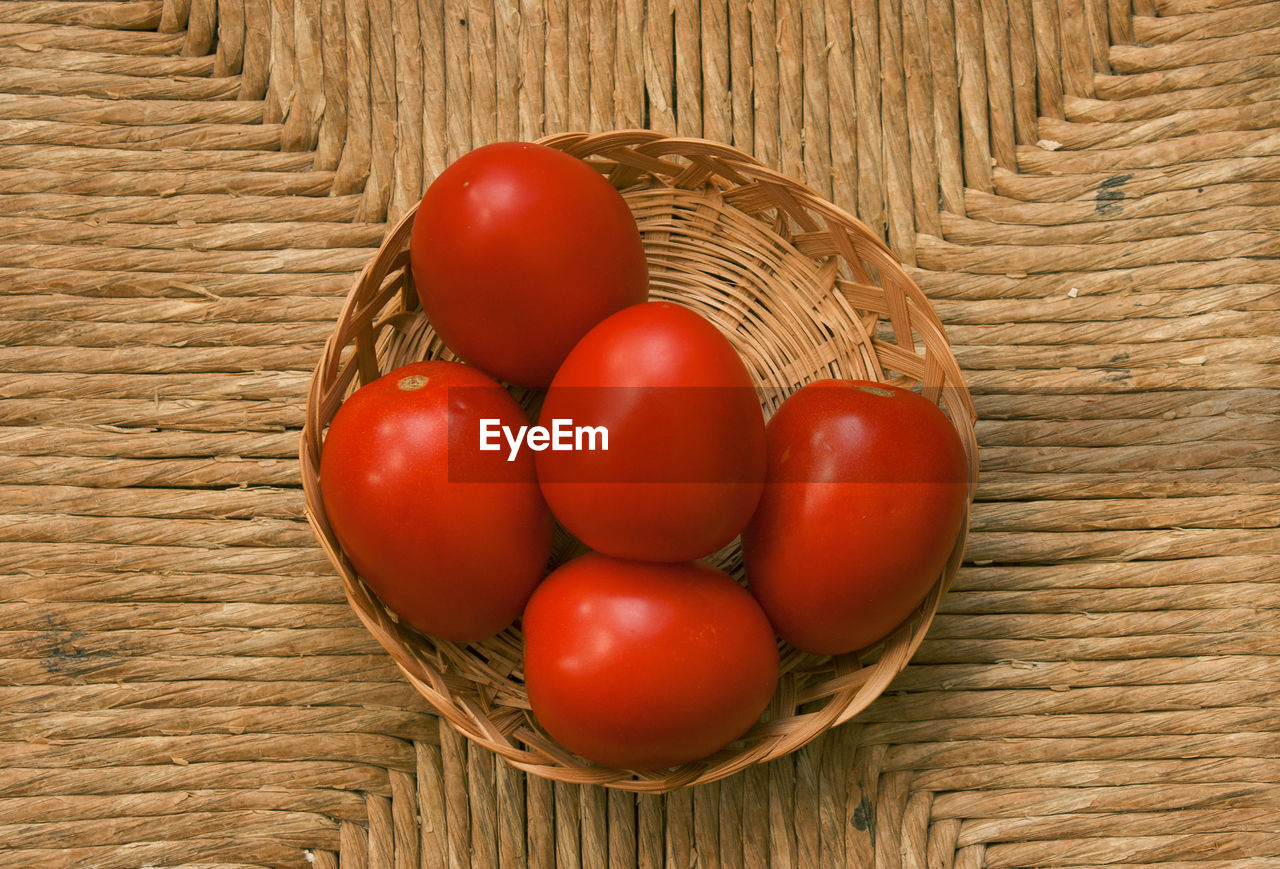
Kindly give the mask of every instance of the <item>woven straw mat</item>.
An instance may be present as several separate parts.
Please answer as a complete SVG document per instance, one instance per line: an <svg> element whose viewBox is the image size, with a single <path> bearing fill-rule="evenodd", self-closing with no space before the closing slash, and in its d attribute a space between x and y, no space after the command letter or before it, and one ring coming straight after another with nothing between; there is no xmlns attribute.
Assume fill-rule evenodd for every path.
<svg viewBox="0 0 1280 869"><path fill-rule="evenodd" d="M631 867L1010 867L1150 864L1195 869L1280 866L1280 365L1280 1L1230 0L735 0L697 3L411 0L0 0L0 867ZM982 476L965 563L915 661L868 711L797 753L714 784L658 797L557 784L519 774L441 726L357 621L304 520L296 451L307 382L349 285L387 229L449 160L486 141L643 127L731 143L813 187L881 232L937 308L978 405Z"/></svg>

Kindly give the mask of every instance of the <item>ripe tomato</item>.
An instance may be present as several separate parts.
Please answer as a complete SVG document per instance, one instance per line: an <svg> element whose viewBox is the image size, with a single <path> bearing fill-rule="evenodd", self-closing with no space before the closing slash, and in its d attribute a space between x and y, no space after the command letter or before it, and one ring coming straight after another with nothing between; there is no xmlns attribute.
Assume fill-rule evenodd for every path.
<svg viewBox="0 0 1280 869"><path fill-rule="evenodd" d="M418 208L410 240L412 274L425 314L446 344L462 358L502 380L528 386L546 386L571 348L591 327L614 312L648 298L647 267L638 227L622 196L595 170L580 160L544 145L511 142L488 145L466 154L444 170L427 189Z"/></svg>
<svg viewBox="0 0 1280 869"><path fill-rule="evenodd" d="M824 655L862 649L889 634L920 604L940 574L961 531L966 516L968 471L965 454L955 428L938 407L916 393L882 384L828 380L807 385L786 400L768 424L768 480L757 512L743 535L744 560L750 589L765 609L779 635L799 649Z"/></svg>
<svg viewBox="0 0 1280 869"><path fill-rule="evenodd" d="M696 760L718 750L743 734L765 709L776 688L780 665L776 641L767 619L751 596L727 575L702 563L662 564L619 560L592 553L563 565L544 580L532 597L523 616L526 688L534 714L546 730L565 747L594 762L611 767L636 770L662 768Z"/></svg>
<svg viewBox="0 0 1280 869"><path fill-rule="evenodd" d="M537 454L538 478L552 511L565 527L590 548L616 557L658 561L685 561L707 555L734 540L752 514L763 486L765 450L763 414L751 378L733 347L714 325L691 310L670 302L652 302L622 310L593 328L566 358L544 400L539 423L549 429L557 419L572 420L575 427L604 427L608 433L608 450L548 450Z"/></svg>
<svg viewBox="0 0 1280 869"><path fill-rule="evenodd" d="M323 504L333 531L357 572L396 614L423 632L447 640L463 642L483 640L514 621L543 573L550 553L552 522L537 485L532 459L528 455L509 463L503 453L479 451L479 419L492 417L512 426L527 424L524 412L504 389L482 373L456 362L430 361L404 366L360 388L337 410L323 445L320 482Z"/></svg>

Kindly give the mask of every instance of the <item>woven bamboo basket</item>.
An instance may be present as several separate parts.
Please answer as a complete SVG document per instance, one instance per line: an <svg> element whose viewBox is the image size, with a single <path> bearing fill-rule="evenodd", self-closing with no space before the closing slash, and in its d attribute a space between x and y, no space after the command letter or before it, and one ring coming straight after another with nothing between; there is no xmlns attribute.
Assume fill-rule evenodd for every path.
<svg viewBox="0 0 1280 869"><path fill-rule="evenodd" d="M564 133L540 141L589 162L622 192L641 229L650 271L650 298L679 301L716 323L741 354L756 381L767 414L801 384L826 377L870 379L918 389L945 409L962 437L972 480L976 480L975 410L936 314L886 246L865 225L806 187L731 147L694 138L678 138L648 131L625 131L596 135ZM404 364L423 359L454 358L432 330L418 304L409 267L408 245L414 214L411 210L392 230L354 284L312 379L300 452L308 518L329 558L340 573L348 599L361 620L411 682L451 726L521 769L551 779L657 793L718 779L793 751L867 707L905 666L920 643L960 562L966 534L961 533L945 569L922 604L893 634L873 648L837 657L810 656L783 645L780 687L762 718L742 739L707 759L668 770L639 773L591 765L556 745L532 717L521 679L521 636L516 626L483 643L460 645L433 640L401 624L356 575L327 523L318 488L323 432L345 397L360 386ZM736 542L708 560L742 579L741 552ZM552 567L567 555L563 542L552 555ZM516 397L535 402L538 394L527 390Z"/></svg>

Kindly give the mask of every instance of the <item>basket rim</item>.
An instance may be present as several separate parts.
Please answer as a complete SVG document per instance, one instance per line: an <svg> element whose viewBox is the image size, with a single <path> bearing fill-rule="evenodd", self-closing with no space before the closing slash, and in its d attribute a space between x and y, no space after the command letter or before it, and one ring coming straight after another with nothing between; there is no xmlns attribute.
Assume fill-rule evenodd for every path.
<svg viewBox="0 0 1280 869"><path fill-rule="evenodd" d="M877 275L894 272L895 287L904 291L903 311L935 331L950 361L948 390L960 400L950 415L961 436L970 471L964 522L945 567L924 600L893 633L869 648L885 653L866 667L856 663L865 650L829 659L842 681L819 712L797 712L789 720L801 722L781 738L757 723L754 743L744 748L727 747L708 758L665 770L641 772L611 769L581 761L526 727L504 734L474 699L454 695L444 674L405 640L424 638L439 648L450 646L402 627L355 573L330 529L321 498L318 472L324 428L341 402L332 400L371 364L376 375L379 360L370 360L357 341L356 361L342 367L342 354L356 337L345 329L360 310L360 293L379 275L385 276L404 252L416 213L416 203L390 228L374 254L356 276L311 377L299 447L307 522L342 580L346 599L369 634L390 654L398 669L444 720L467 739L495 752L515 768L546 778L644 792L666 792L727 777L751 765L780 757L802 747L827 730L851 720L879 697L917 651L962 560L977 481L976 411L935 310L887 246L867 225L796 180L779 173L731 145L647 130L621 130L597 134L570 132L543 137L537 143L597 157L628 148L646 158L672 155L730 162L729 173L745 179L748 171L762 187L782 189L795 204L814 208L830 227L832 222L857 234L877 261ZM725 178L703 164L697 171L672 164L696 180L699 173Z"/></svg>

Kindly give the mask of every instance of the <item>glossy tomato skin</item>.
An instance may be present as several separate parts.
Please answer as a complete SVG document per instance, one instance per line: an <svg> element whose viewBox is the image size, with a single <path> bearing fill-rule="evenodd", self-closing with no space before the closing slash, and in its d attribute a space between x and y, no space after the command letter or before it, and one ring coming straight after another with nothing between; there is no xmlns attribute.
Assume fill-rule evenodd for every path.
<svg viewBox="0 0 1280 869"><path fill-rule="evenodd" d="M526 688L534 714L549 734L567 748L596 763L617 768L638 770L671 767L707 756L738 738L758 719L776 690L779 672L778 646L766 617L748 593L723 572L699 563L661 564L620 560L592 553L565 564L550 575L534 593L523 616Z"/></svg>
<svg viewBox="0 0 1280 869"><path fill-rule="evenodd" d="M968 499L968 463L957 432L940 408L914 392L882 384L828 380L807 385L787 399L768 424L768 481L758 509L743 536L744 561L750 589L765 609L780 637L803 651L835 655L864 648L888 635L923 601L944 567L965 521Z"/></svg>
<svg viewBox="0 0 1280 869"><path fill-rule="evenodd" d="M477 370L455 362L429 361L404 366L360 388L341 405L330 426L321 454L321 494L329 524L357 572L392 610L414 627L434 637L459 642L477 641L497 633L516 619L546 567L551 545L552 520L538 489L530 455L507 463L505 453L479 451L479 419L492 418L511 426L527 425L526 415L505 389Z"/></svg>
<svg viewBox="0 0 1280 869"><path fill-rule="evenodd" d="M596 323L624 307L646 300L648 289L647 266L638 227L622 196L595 170L582 161L547 146L509 141L481 147L456 160L430 184L419 205L410 240L411 272L425 313L440 336L459 356L501 380L528 386L546 386L575 343Z"/></svg>
<svg viewBox="0 0 1280 869"><path fill-rule="evenodd" d="M549 427L557 418L608 430L608 451L548 450L537 454L538 478L551 509L564 526L590 548L615 557L657 561L685 561L709 555L733 540L749 519L763 489L765 453L763 413L749 373L735 349L715 325L688 308L669 302L650 302L615 313L588 333L564 361L545 398L539 424Z"/></svg>

